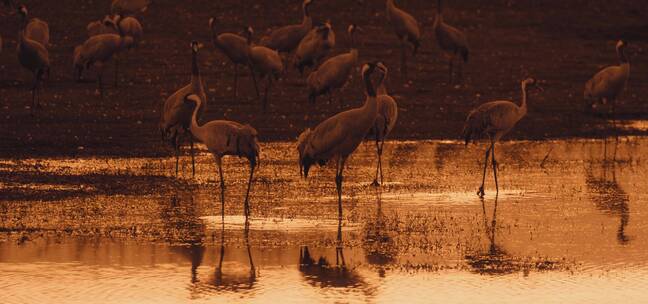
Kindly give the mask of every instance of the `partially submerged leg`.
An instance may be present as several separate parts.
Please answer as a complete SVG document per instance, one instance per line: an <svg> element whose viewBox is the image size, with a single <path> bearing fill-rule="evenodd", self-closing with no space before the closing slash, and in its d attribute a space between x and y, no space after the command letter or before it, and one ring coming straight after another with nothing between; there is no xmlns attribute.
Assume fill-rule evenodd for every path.
<svg viewBox="0 0 648 304"><path fill-rule="evenodd" d="M383 138L381 140L380 146L378 152L378 161L380 172L380 183L383 184L384 182L382 167L382 157L384 142L384 135Z"/></svg>
<svg viewBox="0 0 648 304"><path fill-rule="evenodd" d="M175 156L176 162L175 169L175 173L176 179L178 176L179 161L180 147L180 135L178 135L177 132L174 136L174 142Z"/></svg>
<svg viewBox="0 0 648 304"><path fill-rule="evenodd" d="M482 183L477 193L478 196L482 197L485 195L484 188L485 180L485 176L488 164L489 153L493 146L491 144L485 153L484 166L483 170Z"/></svg>
<svg viewBox="0 0 648 304"><path fill-rule="evenodd" d="M250 172L246 194L244 204L244 210L246 218L247 219L250 214L249 201L249 195L253 178L254 168L254 167L251 163L250 165Z"/></svg>
<svg viewBox="0 0 648 304"><path fill-rule="evenodd" d="M195 164L194 149L194 145L193 136L190 132L189 134L190 144L190 150L191 148L190 154L191 152L192 170L192 177L195 177Z"/></svg>
<svg viewBox="0 0 648 304"><path fill-rule="evenodd" d="M338 194L338 212L339 218L341 221L342 217L342 199L341 201L342 190L343 174L342 174L344 166L345 159L341 156L339 156L337 161L336 176L336 186Z"/></svg>
<svg viewBox="0 0 648 304"><path fill-rule="evenodd" d="M380 186L380 184L378 180L380 166L380 162L379 159L380 155L379 150L380 150L379 145L379 139L378 132L377 128L374 127L376 135L375 136L376 153L378 158L376 166L376 171L375 178L372 184L372 186L376 186L374 187Z"/></svg>
<svg viewBox="0 0 648 304"><path fill-rule="evenodd" d="M218 168L220 178L221 200L221 215L222 219L224 219L224 215L225 191L225 187L223 174L222 169L222 162L220 156L215 156L215 157Z"/></svg>
<svg viewBox="0 0 648 304"><path fill-rule="evenodd" d="M496 194L500 193L499 192L497 176L497 162L495 158L494 146L495 142L496 141L492 141L491 150L492 162L494 178L495 183L496 187Z"/></svg>

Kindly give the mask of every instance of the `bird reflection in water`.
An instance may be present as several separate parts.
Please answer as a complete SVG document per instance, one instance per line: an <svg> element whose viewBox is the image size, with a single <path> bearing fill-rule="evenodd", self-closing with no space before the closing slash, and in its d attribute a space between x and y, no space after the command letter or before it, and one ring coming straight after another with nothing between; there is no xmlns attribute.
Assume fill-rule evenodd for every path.
<svg viewBox="0 0 648 304"><path fill-rule="evenodd" d="M386 226L387 224L382 208L381 193L381 189L376 188L376 215L375 219L366 223L364 228L366 237L364 241L365 258L369 264L376 266L379 277L385 277L386 269L387 266L393 264L398 253L396 244L394 244L394 240L387 232L388 230Z"/></svg>
<svg viewBox="0 0 648 304"><path fill-rule="evenodd" d="M601 172L599 176L595 176L593 163L591 163L586 171L586 184L591 201L595 204L597 209L601 210L608 214L615 216L619 216L620 220L619 226L617 230L617 239L618 243L623 245L630 242L630 238L625 235L625 229L629 222L629 196L620 186L616 178L616 162L603 162L601 168Z"/></svg>
<svg viewBox="0 0 648 304"><path fill-rule="evenodd" d="M309 284L321 287L360 287L364 285L364 280L356 273L354 269L348 267L344 255L344 251L342 239L341 226L342 222L339 218L338 225L335 265L332 265L325 256L320 256L316 261L311 254L308 246L302 246L300 249L299 270Z"/></svg>
<svg viewBox="0 0 648 304"><path fill-rule="evenodd" d="M257 274L252 257L249 239L249 222L246 217L244 228L244 237L249 263L249 271L245 274L237 273L239 274L234 273L226 274L224 270L223 263L226 252L225 243L224 241L225 237L224 221L222 221L221 230L221 239L219 259L218 265L216 266L213 279L211 281L218 289L222 289L235 291L241 289L252 289L257 279Z"/></svg>

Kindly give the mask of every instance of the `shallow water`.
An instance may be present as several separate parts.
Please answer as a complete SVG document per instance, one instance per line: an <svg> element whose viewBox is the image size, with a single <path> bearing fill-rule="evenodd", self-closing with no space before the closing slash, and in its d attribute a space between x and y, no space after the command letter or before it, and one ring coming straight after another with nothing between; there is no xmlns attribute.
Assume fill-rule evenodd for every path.
<svg viewBox="0 0 648 304"><path fill-rule="evenodd" d="M347 164L343 197L343 220L338 222L333 167L313 168L309 180L300 179L294 143L263 144L262 159L251 193L252 218L246 226L242 205L249 168L243 160L229 158L224 162L226 189L225 213L221 218L220 196L213 159L203 149L198 157L196 178L192 178L190 159L184 156L179 179L173 178L175 159L169 158L114 159L110 158L0 160L0 286L3 303L47 302L84 303L258 302L434 302L459 303L562 302L579 303L627 301L633 303L645 301L644 287L648 284L648 194L645 190L648 168L643 152L648 150L648 138L622 138L617 148L616 162L612 162L615 140L609 140L606 148L601 140L525 141L508 142L497 145L499 193L496 197L490 167L484 201L475 194L481 180L484 146L467 146L451 141L387 142L383 162L386 183L379 189L370 186L375 171L374 144L362 145Z"/></svg>

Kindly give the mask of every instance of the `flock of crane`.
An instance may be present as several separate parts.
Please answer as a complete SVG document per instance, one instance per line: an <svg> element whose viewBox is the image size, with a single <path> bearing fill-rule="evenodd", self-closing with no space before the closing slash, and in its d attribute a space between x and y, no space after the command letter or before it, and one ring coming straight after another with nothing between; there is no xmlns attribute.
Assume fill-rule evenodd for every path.
<svg viewBox="0 0 648 304"><path fill-rule="evenodd" d="M314 25L309 10L313 0L304 0L302 4L303 19L301 23L277 28L262 38L257 45L252 40L254 30L248 26L244 32L245 37L232 33L218 33L218 18L209 19L213 45L230 60L234 68L234 95L238 96L239 66L250 68L257 96L261 98L256 78L267 81L262 104L265 110L270 86L290 67L294 67L303 75L307 68L310 72L306 79L309 100L313 103L318 96L331 93L345 86L358 65L359 53L354 34L363 29L355 24L350 24L347 31L350 36L351 48L348 52L326 59L335 44L335 36L330 22ZM388 69L381 61L362 63L360 75L365 89L365 101L361 107L341 112L302 132L298 138L297 146L301 174L306 178L312 165L323 165L330 161L336 162L336 185L338 197L339 217L342 218L342 194L343 172L347 159L365 139L375 139L378 160L373 185L379 186L383 181L381 156L385 139L395 126L398 110L397 103L386 90L385 80L388 76ZM202 44L194 40L191 44L192 60L191 82L178 90L165 100L160 118L159 129L164 140L168 140L175 150L177 177L180 148L183 138L188 138L191 146L192 171L195 175L194 138L203 143L214 157L220 176L221 200L224 209L224 183L221 158L229 154L249 159L250 172L245 202L245 216L249 215L248 198L255 168L259 165L259 146L256 130L249 125L225 120L214 120L199 126L198 121L206 109L208 101L197 58ZM111 60L115 60L115 84L117 80L118 54L138 45L144 33L136 15L146 10L151 0L113 0L111 8L111 15L87 25L88 39L74 49L73 62L76 80L81 80L84 71L93 68L97 76L98 93L103 96L102 73L104 65ZM498 192L495 143L515 126L527 113L528 88L541 88L533 77L521 81L522 100L520 105L510 101L503 100L484 103L469 113L462 131L467 145L472 140L487 136L491 142L485 154L482 183L477 194L483 197L485 177L490 156L496 188ZM27 8L22 4L18 8L23 23L20 31L17 51L20 64L33 73L32 100L32 111L39 105L39 84L49 76L49 29L47 23L37 18L29 19ZM603 69L585 84L584 98L593 105L610 103L614 112L615 101L625 87L629 77L629 61L624 51L628 43L620 40L615 47L621 64ZM386 0L386 18L400 42L401 54L401 74L406 77L408 52L415 56L420 46L420 26L414 17L395 5L394 0ZM456 60L468 62L469 49L465 35L462 31L446 23L443 18L441 0L437 0L438 12L433 25L434 38L449 62L449 80L453 83ZM457 73L461 79L461 61Z"/></svg>

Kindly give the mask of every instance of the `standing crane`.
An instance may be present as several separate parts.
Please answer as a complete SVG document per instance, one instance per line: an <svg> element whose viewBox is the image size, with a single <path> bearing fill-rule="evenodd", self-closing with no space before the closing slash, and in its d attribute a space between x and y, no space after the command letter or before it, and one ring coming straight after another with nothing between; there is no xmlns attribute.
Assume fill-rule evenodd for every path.
<svg viewBox="0 0 648 304"><path fill-rule="evenodd" d="M616 50L620 62L619 65L611 66L605 68L596 74L585 84L584 95L584 99L588 102L590 102L589 107L594 108L599 105L595 103L600 103L605 105L609 102L611 107L613 127L615 128L616 140L618 144L618 132L615 119L616 109L616 101L627 85L630 72L630 63L625 51L628 43L623 40L619 40L616 45ZM616 147L615 145L614 160L616 156ZM608 141L604 138L606 142Z"/></svg>
<svg viewBox="0 0 648 304"><path fill-rule="evenodd" d="M335 45L335 35L332 28L332 26L329 21L312 29L308 33L300 42L295 52L294 64L303 76L303 72L306 67L316 67L319 63L330 51Z"/></svg>
<svg viewBox="0 0 648 304"><path fill-rule="evenodd" d="M197 124L197 116L202 102L202 98L194 94L190 94L184 97L184 103L193 107L190 129L191 134L207 146L208 151L213 155L219 171L221 192L222 214L224 214L224 195L225 187L222 169L222 157L228 155L243 157L248 159L250 167L250 172L247 190L244 205L244 210L246 218L250 215L250 211L248 199L253 177L254 171L259 163L259 148L257 136L257 131L249 125L225 120L213 120L201 126Z"/></svg>
<svg viewBox="0 0 648 304"><path fill-rule="evenodd" d="M375 122L368 134L367 138L371 138L373 136L375 138L377 155L378 160L377 165L375 178L372 184L374 186L380 186L380 184L384 182L382 170L382 164L381 160L385 139L390 134L394 127L397 120L398 112L398 107L396 101L388 93L385 83L388 78L388 69L384 67L385 78L379 85L377 90L378 110L378 114ZM380 182L377 180L380 173Z"/></svg>
<svg viewBox="0 0 648 304"><path fill-rule="evenodd" d="M469 51L465 34L460 30L444 22L442 11L442 0L438 0L437 12L437 16L433 24L433 28L438 46L449 61L449 83L453 83L453 63L458 54L463 60L465 64L468 61ZM462 79L462 67L460 64L459 75Z"/></svg>
<svg viewBox="0 0 648 304"><path fill-rule="evenodd" d="M542 90L534 78L527 78L521 82L522 99L520 107L511 101L503 100L493 101L485 103L470 112L464 125L463 134L466 145L471 141L471 139L475 140L485 135L490 139L490 145L485 154L482 183L477 193L481 197L485 196L484 188L485 176L488 163L489 153L491 153L492 159L492 165L497 194L499 191L497 176L497 163L495 157L495 143L515 126L517 122L525 116L527 112L527 86L533 86Z"/></svg>
<svg viewBox="0 0 648 304"><path fill-rule="evenodd" d="M235 97L238 97L238 65L247 65L254 77L254 73L250 64L250 50L249 43L250 39L233 33L225 33L217 34L215 29L216 25L216 18L212 17L209 20L209 25L212 35L212 41L215 47L221 51L231 61L234 66L234 83ZM247 36L251 35L249 27L246 31ZM254 78L255 88L257 87L256 80Z"/></svg>
<svg viewBox="0 0 648 304"><path fill-rule="evenodd" d="M313 25L312 19L309 12L309 7L313 0L304 0L302 4L303 17L301 24L296 24L284 26L274 30L269 35L265 36L260 40L260 44L281 53L288 53L292 52L311 29Z"/></svg>
<svg viewBox="0 0 648 304"><path fill-rule="evenodd" d="M309 90L309 101L314 103L317 96L327 93L331 96L333 90L342 88L348 81L354 68L357 64L358 58L358 51L355 40L354 34L358 28L354 23L348 27L348 32L351 42L351 48L348 53L344 53L328 59L320 66L315 71L311 72L307 80L307 86Z"/></svg>
<svg viewBox="0 0 648 304"><path fill-rule="evenodd" d="M196 120L206 112L207 99L203 83L199 69L198 60L199 44L195 41L191 41L192 59L191 80L189 84L181 88L166 99L161 114L159 126L163 139L168 139L175 152L176 164L175 168L176 178L178 174L179 157L181 140L182 136L188 135L190 141L191 151L190 151L192 162L192 176L195 176L195 166L193 137L188 132L191 125L192 114L193 110L185 101L186 96L192 94L199 96L202 100L198 105L196 109L197 115Z"/></svg>
<svg viewBox="0 0 648 304"><path fill-rule="evenodd" d="M336 114L321 123L313 130L307 129L299 135L297 148L299 153L300 174L307 178L310 167L316 163L323 165L332 158L336 160L336 185L338 196L338 211L339 219L342 219L342 204L341 197L342 193L343 171L346 160L356 149L365 137L370 129L374 125L378 112L378 103L375 88L370 78L376 69L381 71L378 83L382 82L386 69L381 62L364 64L361 73L366 89L366 98L363 106Z"/></svg>
<svg viewBox="0 0 648 304"><path fill-rule="evenodd" d="M38 18L28 19L28 13L27 8L23 5L19 5L18 12L22 17L23 25L19 33L19 39L17 49L19 63L26 69L32 73L33 77L31 113L33 115L36 107L40 105L40 95L39 91L41 81L45 80L45 74L49 79L50 66L49 53L46 47L49 43L49 29L48 24Z"/></svg>
<svg viewBox="0 0 648 304"><path fill-rule="evenodd" d="M272 78L279 79L279 75L284 71L283 63L277 51L264 46L256 45L252 45L252 39L253 31L252 27L248 27L248 39L250 63L253 71L253 76L256 90L258 95L258 89L254 72L259 72L259 79L267 78L267 82L263 99L263 110L266 111L268 99L268 94L272 84Z"/></svg>
<svg viewBox="0 0 648 304"><path fill-rule="evenodd" d="M418 23L415 18L406 12L395 6L394 0L386 0L386 16L388 21L392 27L401 44L401 73L403 77L407 77L407 57L406 53L408 48L412 48L412 56L415 56L420 45L420 40L421 36Z"/></svg>

